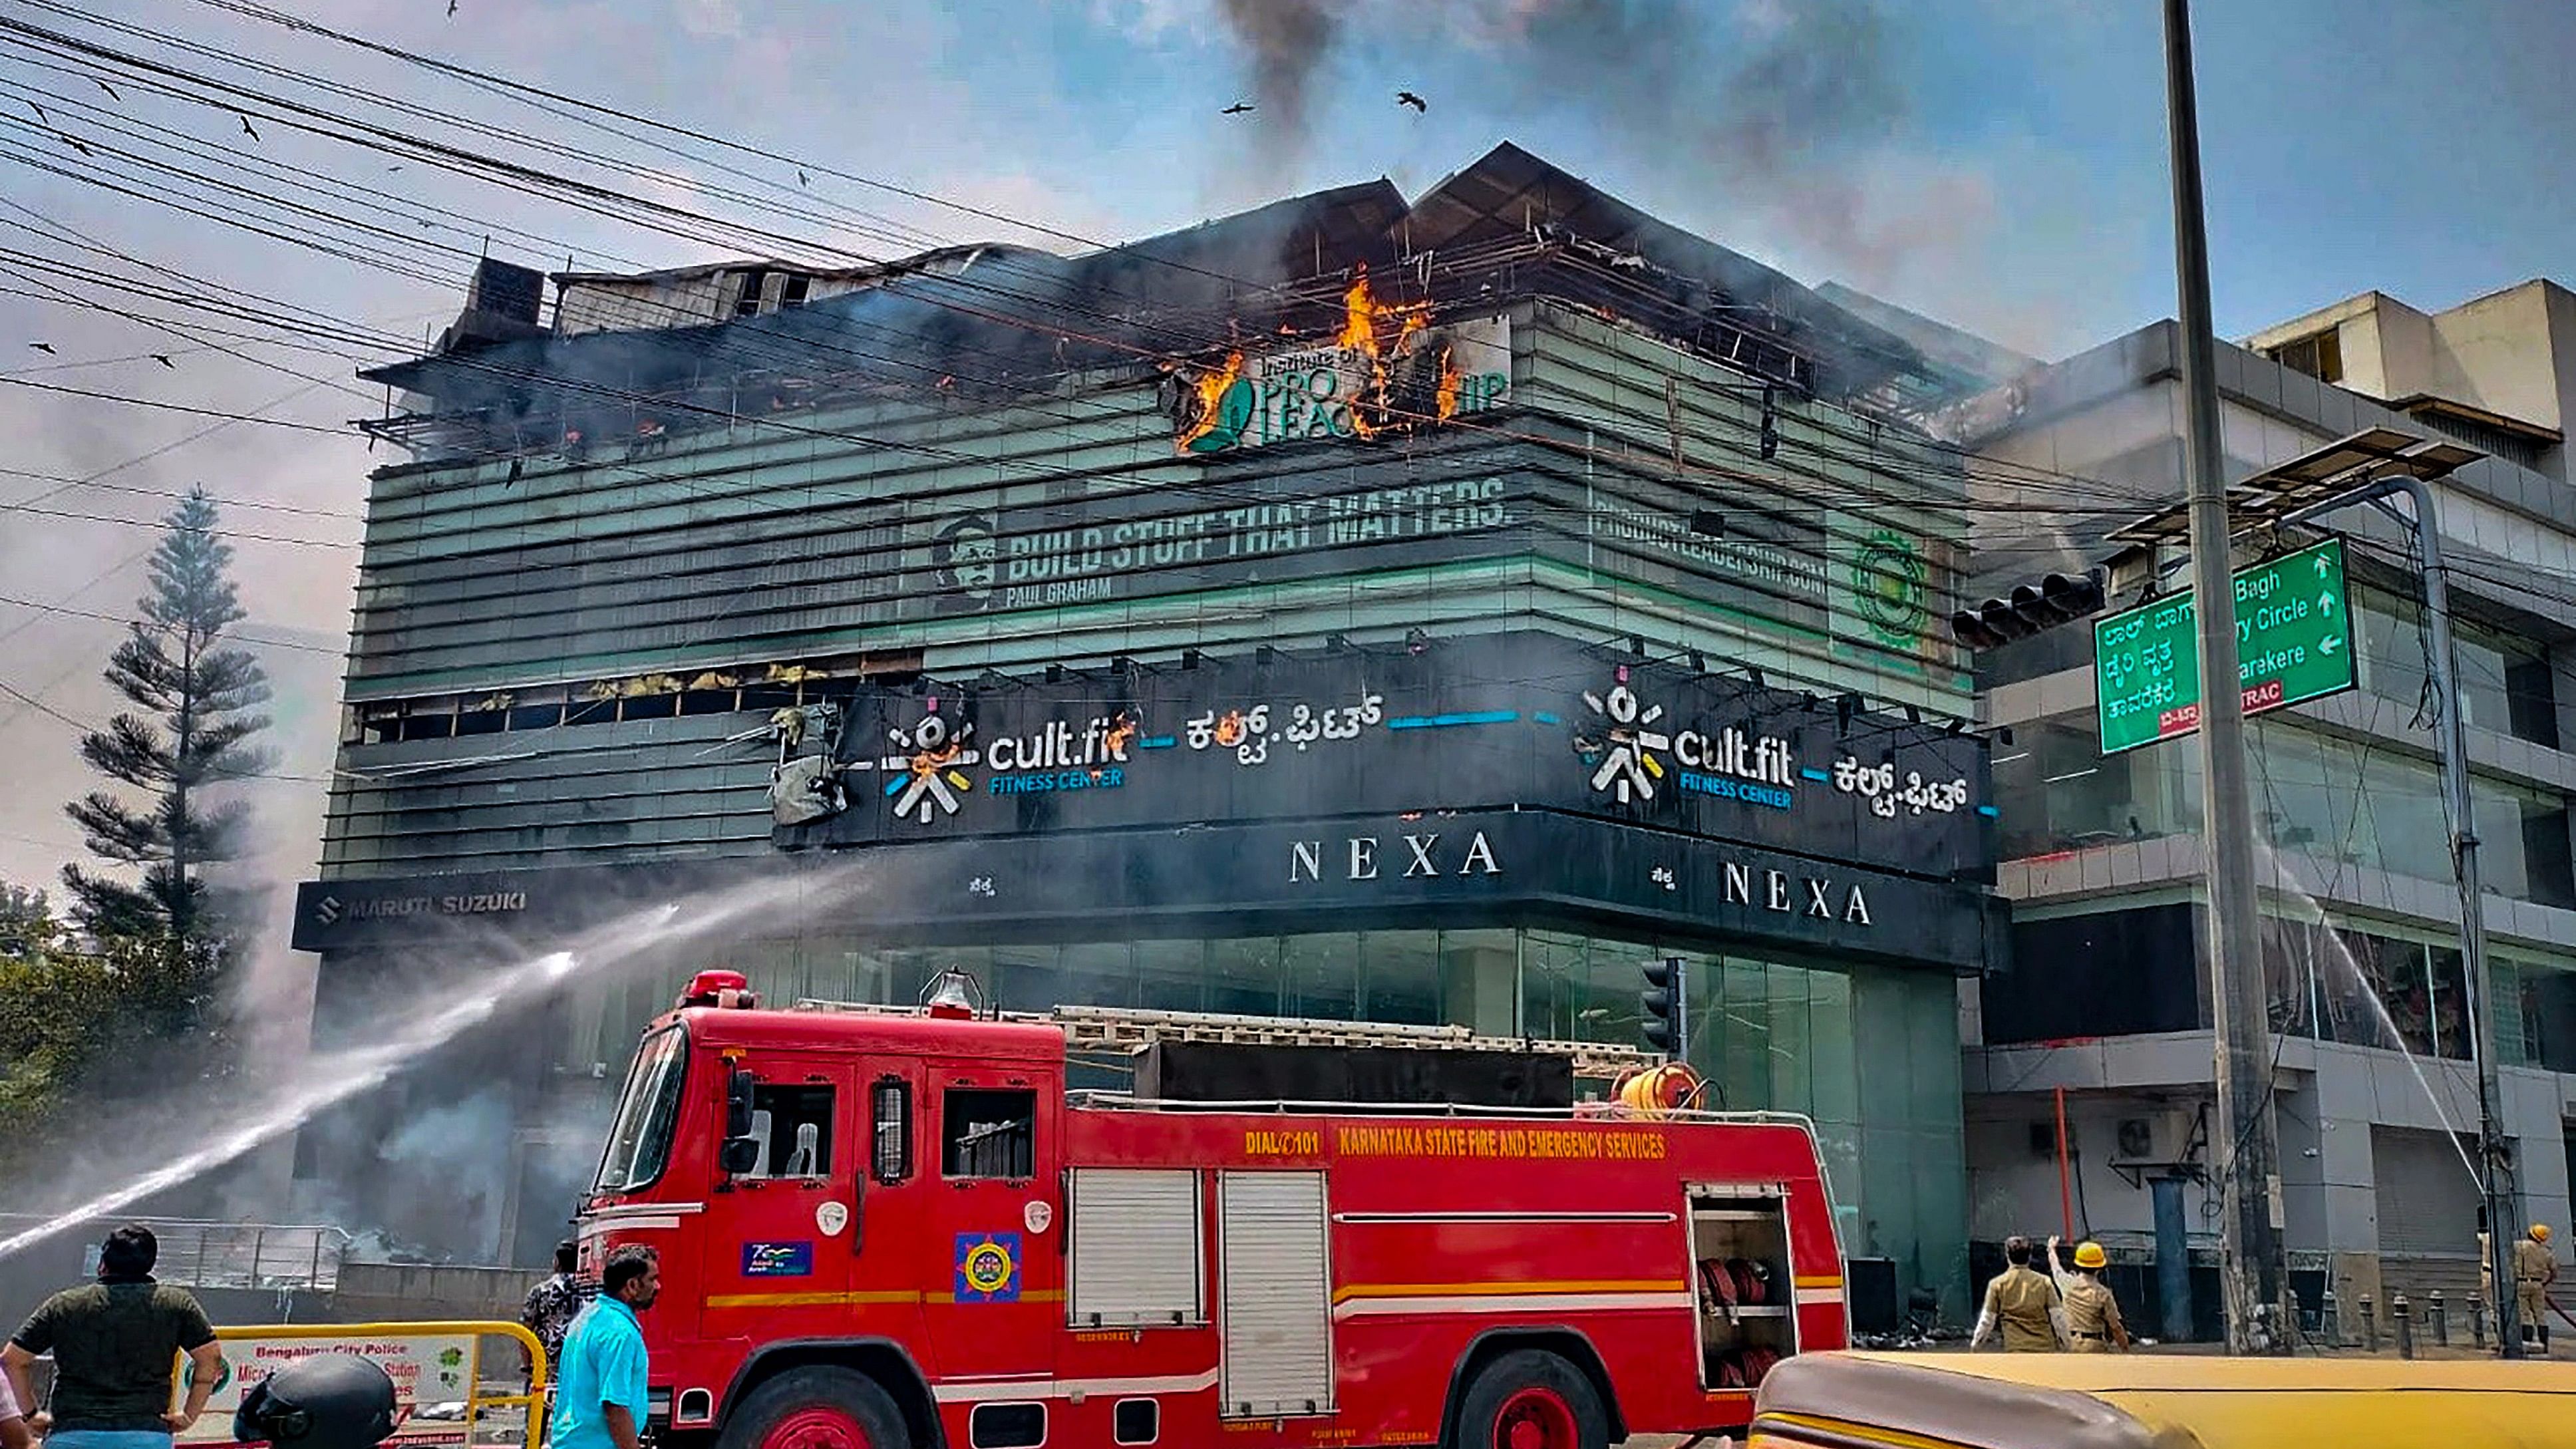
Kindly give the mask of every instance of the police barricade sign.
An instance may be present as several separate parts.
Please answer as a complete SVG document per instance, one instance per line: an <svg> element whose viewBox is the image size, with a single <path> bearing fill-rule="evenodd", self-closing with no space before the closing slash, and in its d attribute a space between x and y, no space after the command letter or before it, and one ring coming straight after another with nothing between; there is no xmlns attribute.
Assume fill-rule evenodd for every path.
<svg viewBox="0 0 2576 1449"><path fill-rule="evenodd" d="M225 1361L204 1413L176 1442L194 1449L236 1449L232 1421L250 1387L278 1372L313 1357L341 1353L365 1358L384 1370L395 1389L394 1430L385 1443L403 1449L467 1449L475 1440L479 1420L495 1407L532 1404L529 1395L483 1393L479 1382L480 1340L487 1333L522 1338L527 1331L512 1324L455 1323L451 1324L304 1325L218 1329ZM180 1392L184 1397L192 1368L183 1366ZM533 1446L540 1434L529 1434L525 1442Z"/></svg>

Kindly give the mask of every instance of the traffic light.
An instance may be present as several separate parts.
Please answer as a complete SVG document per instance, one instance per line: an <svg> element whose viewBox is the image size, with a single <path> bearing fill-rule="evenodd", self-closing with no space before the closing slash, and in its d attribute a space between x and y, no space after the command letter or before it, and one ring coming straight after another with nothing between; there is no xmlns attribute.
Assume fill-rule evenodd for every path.
<svg viewBox="0 0 2576 1449"><path fill-rule="evenodd" d="M1972 649L1986 649L2031 636L2099 612L2107 605L2104 570L2096 568L2077 575L2050 573L2036 584L2017 585L2008 596L1986 599L1975 607L1958 611L1951 617L1951 630L1958 643Z"/></svg>
<svg viewBox="0 0 2576 1449"><path fill-rule="evenodd" d="M1687 1022L1683 962L1678 958L1665 958L1642 965L1647 987L1641 994L1643 1036L1648 1045L1676 1062L1685 1059L1687 1043Z"/></svg>

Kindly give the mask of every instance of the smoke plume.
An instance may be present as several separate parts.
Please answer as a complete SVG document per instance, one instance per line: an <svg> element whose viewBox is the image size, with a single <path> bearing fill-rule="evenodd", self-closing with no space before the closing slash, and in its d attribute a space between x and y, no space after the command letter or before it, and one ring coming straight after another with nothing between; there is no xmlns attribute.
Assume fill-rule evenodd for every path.
<svg viewBox="0 0 2576 1449"><path fill-rule="evenodd" d="M1883 284L1917 250L1956 244L1979 234L1992 219L1992 190L1980 177L1898 156L1914 107L1900 20L1883 0L1410 0L1221 0L1218 8L1261 109L1258 142L1275 161L1308 151L1322 69L1342 55L1405 57L1407 67L1442 66L1451 86L1473 80L1477 102L1512 115L1566 115L1599 132L1624 163L1660 174L1671 190L1730 220L1729 232L1795 248L1867 285ZM1390 70L1377 77L1391 88L1416 79Z"/></svg>
<svg viewBox="0 0 2576 1449"><path fill-rule="evenodd" d="M1272 121L1257 133L1276 159L1291 159L1303 149L1310 122L1310 95L1315 72L1333 47L1353 0L1219 0L1218 11L1235 42L1241 47L1255 94Z"/></svg>

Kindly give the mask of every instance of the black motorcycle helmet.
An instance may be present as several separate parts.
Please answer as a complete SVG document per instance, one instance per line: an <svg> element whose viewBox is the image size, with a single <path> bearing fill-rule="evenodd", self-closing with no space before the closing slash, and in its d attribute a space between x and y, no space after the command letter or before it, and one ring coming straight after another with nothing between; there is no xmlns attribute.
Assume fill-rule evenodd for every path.
<svg viewBox="0 0 2576 1449"><path fill-rule="evenodd" d="M234 1418L232 1438L239 1443L269 1443L281 1449L372 1449L392 1435L397 1396L391 1379L378 1364L353 1354L331 1353L304 1359L277 1372L248 1389Z"/></svg>

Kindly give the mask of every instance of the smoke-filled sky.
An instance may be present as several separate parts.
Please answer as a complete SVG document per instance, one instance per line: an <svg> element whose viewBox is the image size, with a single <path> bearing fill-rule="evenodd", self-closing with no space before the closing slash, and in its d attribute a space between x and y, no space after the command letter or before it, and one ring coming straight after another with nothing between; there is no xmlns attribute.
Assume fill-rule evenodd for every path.
<svg viewBox="0 0 2576 1449"><path fill-rule="evenodd" d="M277 0L334 26L1095 239L1132 238L1298 190L1386 175L1412 193L1509 138L1646 208L1814 282L1834 278L2037 354L2059 356L2172 311L2160 41L2156 0L729 0L454 0ZM84 786L71 721L103 719L116 705L95 673L119 626L60 610L129 615L165 495L202 481L227 502L244 598L280 689L282 774L327 770L365 469L388 458L351 439L6 385L33 381L330 428L381 405L348 374L383 347L300 352L138 324L134 312L205 321L57 271L30 282L23 256L129 269L93 246L415 340L451 318L486 228L498 253L547 268L670 265L711 259L706 247L278 128L31 66L24 50L0 45L0 439L0 599L0 631L0 678L46 708L0 694L0 878L44 884L78 848L59 806ZM2234 335L2371 287L2431 308L2568 266L2576 251L2576 145L2565 122L2576 14L2563 0L2202 0L2199 37L2218 320ZM140 119L472 219L390 222L382 240L435 282L328 256L82 184L116 125ZM428 132L461 114L650 165L646 181L545 160L684 207L740 215L710 187L743 184L703 162L611 138L463 84L191 0L0 0L0 15L149 49L63 14L91 10L425 105L404 127ZM772 225L874 256L894 251L875 212L915 236L1069 244L833 177L732 157L813 201L814 216ZM290 877L311 865L318 786L267 786L269 870ZM308 197L313 177L271 179L276 194Z"/></svg>

